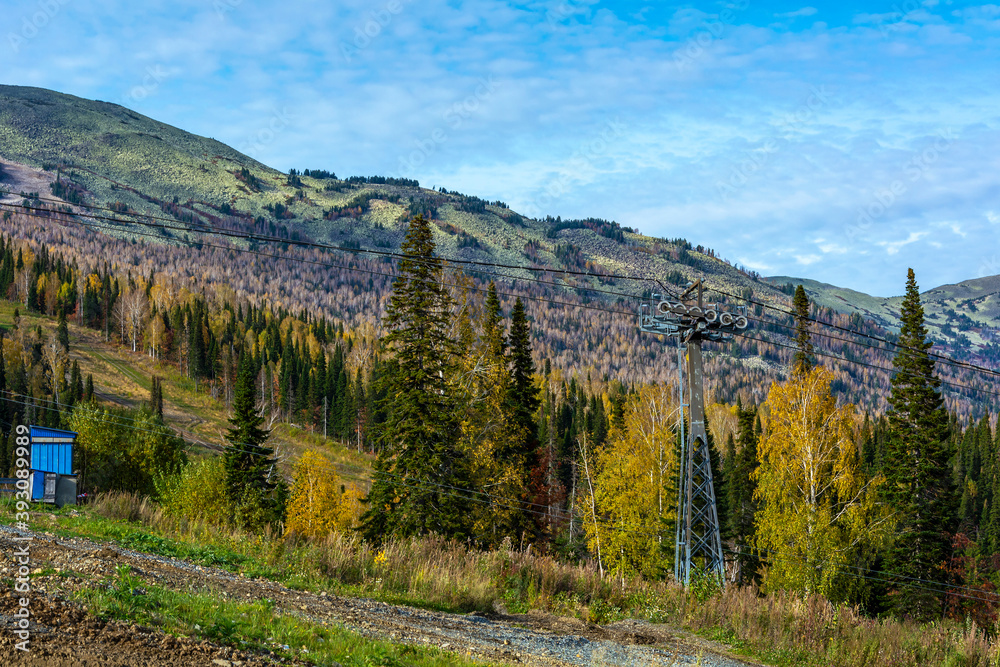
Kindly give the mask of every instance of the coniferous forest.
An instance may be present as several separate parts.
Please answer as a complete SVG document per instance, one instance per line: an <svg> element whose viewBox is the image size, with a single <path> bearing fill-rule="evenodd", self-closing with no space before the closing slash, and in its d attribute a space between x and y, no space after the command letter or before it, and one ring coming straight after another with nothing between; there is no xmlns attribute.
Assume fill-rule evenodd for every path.
<svg viewBox="0 0 1000 667"><path fill-rule="evenodd" d="M0 478L13 472L14 427L30 422L80 432L82 483L87 494L117 491L149 495L178 516L215 520L251 533L268 530L309 539L350 533L379 549L408 538L447 538L474 550L527 549L561 562L586 563L625 590L629 581L665 582L673 576L682 419L675 378L627 382L589 367L566 368L547 355L526 298L502 299L496 282L452 271L437 254L430 221L419 214L410 221L379 326L356 325L305 307L291 311L265 300L242 297L222 282L186 282L108 262L81 268L80 256L7 235L0 242L0 291L15 307L0 357L0 420L4 431ZM786 357L788 371L757 392L734 385L708 404L713 473L726 562L725 582L703 580L699 586L818 596L873 618L974 621L981 629L995 626L1000 602L1000 438L993 413L949 410L927 334L918 283L910 270L888 394L867 407L848 401L836 367L824 357L814 310L801 288L793 294L794 344ZM162 380L154 376L149 400L132 409L112 403L113 387L97 387L70 358L68 323L97 332L108 345L184 375L230 415L221 457L195 455L164 417ZM322 452L312 452L282 469L269 442L273 426L289 423L372 457L371 480L358 485ZM53 335L22 325L20 313L46 315L58 321Z"/></svg>

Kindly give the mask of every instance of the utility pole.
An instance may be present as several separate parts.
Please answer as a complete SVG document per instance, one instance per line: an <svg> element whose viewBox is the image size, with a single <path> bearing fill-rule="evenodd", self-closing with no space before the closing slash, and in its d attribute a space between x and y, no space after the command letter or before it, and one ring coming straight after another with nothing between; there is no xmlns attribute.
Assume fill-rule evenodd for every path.
<svg viewBox="0 0 1000 667"><path fill-rule="evenodd" d="M704 412L704 376L702 350L702 341L721 341L731 338L731 332L745 330L749 322L742 306L736 314L719 310L717 303L705 306L703 285L700 279L688 287L676 300L669 300L658 294L652 294L652 303L640 305L640 331L673 337L678 340L678 370L680 374L681 438L682 444L678 490L678 514L675 541L675 578L689 586L693 570L704 574L713 573L724 586L725 569ZM683 359L682 345L686 345L687 389L688 404L684 404ZM683 428L683 407L689 407L688 434L685 440Z"/></svg>

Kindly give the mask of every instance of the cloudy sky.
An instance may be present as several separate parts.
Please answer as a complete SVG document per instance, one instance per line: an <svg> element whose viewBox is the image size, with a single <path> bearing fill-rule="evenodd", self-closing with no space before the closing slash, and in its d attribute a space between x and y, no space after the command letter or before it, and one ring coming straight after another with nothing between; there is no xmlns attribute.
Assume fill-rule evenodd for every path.
<svg viewBox="0 0 1000 667"><path fill-rule="evenodd" d="M910 265L924 288L1000 272L1000 6L930 0L798 3L745 0L691 5L583 0L356 0L334 1L174 0L166 1L5 0L0 27L0 82L41 87L120 104L186 130L219 139L276 168L325 168L344 175L401 175L489 199L501 199L528 216L605 217L655 236L687 238L764 275L804 276L881 295L900 294Z"/></svg>

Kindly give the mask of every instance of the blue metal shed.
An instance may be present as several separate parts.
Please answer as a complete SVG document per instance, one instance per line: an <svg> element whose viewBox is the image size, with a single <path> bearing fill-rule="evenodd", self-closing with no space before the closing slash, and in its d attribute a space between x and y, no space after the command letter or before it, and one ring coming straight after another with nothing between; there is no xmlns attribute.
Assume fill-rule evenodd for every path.
<svg viewBox="0 0 1000 667"><path fill-rule="evenodd" d="M34 426L30 426L31 460L31 499L46 502L53 502L60 506L67 504L76 504L76 478L73 472L73 446L77 433L69 431Z"/></svg>
<svg viewBox="0 0 1000 667"><path fill-rule="evenodd" d="M35 426L30 426L31 458L31 469L38 471L54 473L65 475L72 475L73 455L73 444L78 433L74 432Z"/></svg>

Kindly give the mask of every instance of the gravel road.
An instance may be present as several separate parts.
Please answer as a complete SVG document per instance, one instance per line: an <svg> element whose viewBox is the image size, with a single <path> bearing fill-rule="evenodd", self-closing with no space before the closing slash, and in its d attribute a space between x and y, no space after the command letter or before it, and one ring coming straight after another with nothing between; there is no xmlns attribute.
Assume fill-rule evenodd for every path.
<svg viewBox="0 0 1000 667"><path fill-rule="evenodd" d="M513 614L449 614L368 600L297 591L268 580L253 579L175 559L122 549L113 544L79 539L59 539L35 531L31 548L32 566L89 575L87 579L78 577L42 576L33 579L34 596L45 595L45 606L58 618L74 607L63 602L74 589L93 584L93 577L111 576L118 565L129 564L136 576L163 587L185 590L204 589L233 600L273 600L277 612L303 617L319 624L339 625L368 636L396 642L433 646L496 663L532 665L589 665L749 667L759 664L729 655L725 647L668 627L637 621L625 621L603 626L545 613ZM61 662L53 657L49 664L175 664L164 655L164 661L118 663L117 659L131 653L120 646L132 634L145 650L166 642L172 646L170 655L177 655L178 646L189 651L186 664L212 664L212 660L233 661L232 650L192 640L175 640L144 628L131 630L120 624L99 624L101 628L90 627L90 633L109 632L115 661ZM81 643L90 652L102 642L75 636L90 626L80 619L75 623L57 623L51 628L53 645ZM0 578L12 578L15 543L11 538L18 530L0 525ZM10 626L12 600L0 607L0 624ZM243 656L233 664L267 664L266 656ZM0 653L12 648L11 633L5 631L0 639ZM84 654L72 651L63 658L73 661Z"/></svg>

